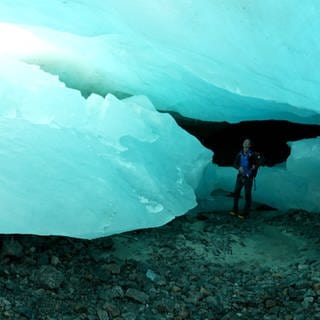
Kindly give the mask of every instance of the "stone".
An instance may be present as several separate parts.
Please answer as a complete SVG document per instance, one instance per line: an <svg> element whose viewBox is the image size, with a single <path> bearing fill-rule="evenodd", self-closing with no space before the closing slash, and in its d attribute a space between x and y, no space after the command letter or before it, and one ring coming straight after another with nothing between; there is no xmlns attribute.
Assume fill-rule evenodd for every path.
<svg viewBox="0 0 320 320"><path fill-rule="evenodd" d="M113 298L122 298L124 296L124 292L121 286L115 286L109 291L110 293L110 297Z"/></svg>
<svg viewBox="0 0 320 320"><path fill-rule="evenodd" d="M104 302L103 308L107 310L109 314L113 317L115 317L119 316L121 312L119 308L114 304L107 302L105 304Z"/></svg>
<svg viewBox="0 0 320 320"><path fill-rule="evenodd" d="M111 263L106 265L105 266L106 271L110 272L112 274L120 274L121 270L121 266L115 263Z"/></svg>
<svg viewBox="0 0 320 320"><path fill-rule="evenodd" d="M56 256L52 256L50 260L50 262L53 266L57 266L60 262L60 259Z"/></svg>
<svg viewBox="0 0 320 320"><path fill-rule="evenodd" d="M2 246L0 254L1 257L20 258L24 255L23 250L23 248L19 241L15 240L12 238L10 239L8 239L4 240Z"/></svg>
<svg viewBox="0 0 320 320"><path fill-rule="evenodd" d="M129 288L126 292L126 297L130 298L135 301L142 304L146 304L148 300L148 295L141 291L131 288Z"/></svg>
<svg viewBox="0 0 320 320"><path fill-rule="evenodd" d="M274 307L275 305L276 307L276 301L271 299L267 299L265 302L265 307L269 309Z"/></svg>
<svg viewBox="0 0 320 320"><path fill-rule="evenodd" d="M33 276L42 287L48 289L56 289L60 287L65 278L63 273L55 268L55 267L49 265L47 266L41 266L39 271L36 271L33 275Z"/></svg>
<svg viewBox="0 0 320 320"><path fill-rule="evenodd" d="M99 309L98 308L97 313L99 320L108 320L110 319L108 313L106 311Z"/></svg>

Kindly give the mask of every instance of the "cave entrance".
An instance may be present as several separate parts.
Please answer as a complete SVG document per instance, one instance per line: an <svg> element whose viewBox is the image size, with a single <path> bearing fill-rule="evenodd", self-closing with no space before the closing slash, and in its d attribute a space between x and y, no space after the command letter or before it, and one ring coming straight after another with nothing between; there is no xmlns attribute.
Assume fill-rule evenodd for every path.
<svg viewBox="0 0 320 320"><path fill-rule="evenodd" d="M242 141L246 138L250 138L253 142L255 150L260 152L265 156L265 166L272 166L286 161L290 154L290 147L287 142L292 141L296 141L308 138L314 138L320 136L320 125L315 125L299 124L281 120L245 121L239 123L233 124L225 122L214 122L204 121L181 117L173 114L178 124L188 132L196 137L206 147L214 152L213 162L220 166L232 166L235 154L241 149Z"/></svg>

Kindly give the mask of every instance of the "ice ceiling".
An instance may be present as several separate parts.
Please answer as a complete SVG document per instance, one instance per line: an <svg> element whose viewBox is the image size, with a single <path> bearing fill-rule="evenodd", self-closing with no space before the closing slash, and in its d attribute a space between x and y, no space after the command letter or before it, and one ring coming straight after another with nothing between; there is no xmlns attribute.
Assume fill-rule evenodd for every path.
<svg viewBox="0 0 320 320"><path fill-rule="evenodd" d="M235 123L244 120L261 120L276 119L309 124L320 124L319 64L320 44L320 3L316 1L274 0L267 1L179 0L91 0L53 0L49 1L1 0L0 5L0 137L1 167L0 180L1 222L0 233L54 234L85 238L93 238L140 228L159 226L188 211L201 202L209 202L214 209L230 206L230 199L209 196L212 190L232 190L235 171L230 168L221 168L211 163L212 153L201 145L199 141L180 128L169 114L157 111L173 111L194 119ZM297 207L319 212L320 146L319 137L292 143L292 154L286 163L276 167L262 169L259 178L259 188L253 197L281 209Z"/></svg>

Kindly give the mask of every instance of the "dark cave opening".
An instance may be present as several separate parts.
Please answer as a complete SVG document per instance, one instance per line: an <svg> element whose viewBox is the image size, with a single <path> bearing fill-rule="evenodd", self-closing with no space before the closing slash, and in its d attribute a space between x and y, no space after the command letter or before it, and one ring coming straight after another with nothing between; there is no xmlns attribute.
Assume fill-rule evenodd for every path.
<svg viewBox="0 0 320 320"><path fill-rule="evenodd" d="M206 147L214 152L213 162L220 166L232 166L235 155L241 148L242 142L245 138L250 138L253 142L255 150L260 152L265 156L265 166L272 166L286 161L290 154L291 150L287 142L320 136L320 125L298 124L283 120L244 121L239 123L233 124L225 122L213 122L197 120L183 117L172 114L179 125L188 132L193 135Z"/></svg>

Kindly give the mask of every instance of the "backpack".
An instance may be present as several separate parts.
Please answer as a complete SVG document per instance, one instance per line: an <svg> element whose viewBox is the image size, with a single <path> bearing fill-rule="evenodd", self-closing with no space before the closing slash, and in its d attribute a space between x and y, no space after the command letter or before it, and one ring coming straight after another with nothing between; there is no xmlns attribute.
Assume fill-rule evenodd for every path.
<svg viewBox="0 0 320 320"><path fill-rule="evenodd" d="M256 177L260 166L264 165L265 160L262 154L258 152L253 152L252 155L251 162L252 160L252 165L255 165L255 169L252 174L254 178Z"/></svg>

